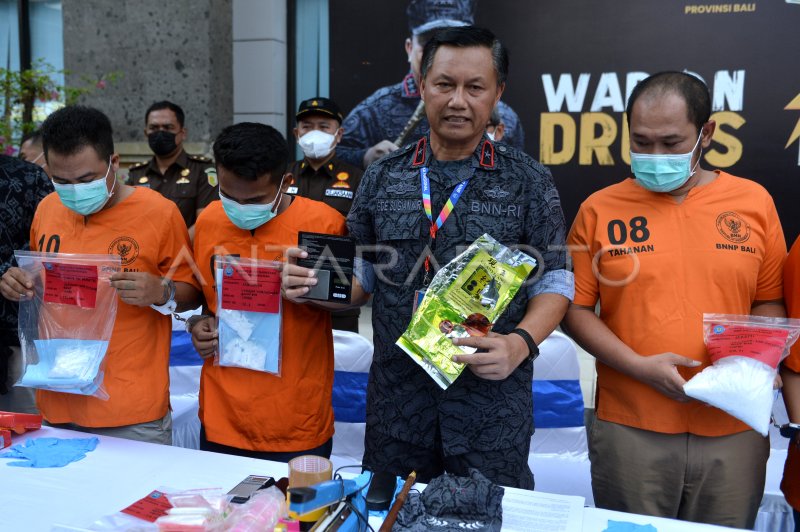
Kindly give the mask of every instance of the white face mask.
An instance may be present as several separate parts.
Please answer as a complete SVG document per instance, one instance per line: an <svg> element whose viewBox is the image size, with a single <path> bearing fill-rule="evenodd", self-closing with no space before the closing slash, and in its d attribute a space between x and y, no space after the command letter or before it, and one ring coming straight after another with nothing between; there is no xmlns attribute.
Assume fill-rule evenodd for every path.
<svg viewBox="0 0 800 532"><path fill-rule="evenodd" d="M328 156L333 149L336 139L335 135L318 130L314 130L305 134L299 138L298 143L306 157L313 160L322 159Z"/></svg>

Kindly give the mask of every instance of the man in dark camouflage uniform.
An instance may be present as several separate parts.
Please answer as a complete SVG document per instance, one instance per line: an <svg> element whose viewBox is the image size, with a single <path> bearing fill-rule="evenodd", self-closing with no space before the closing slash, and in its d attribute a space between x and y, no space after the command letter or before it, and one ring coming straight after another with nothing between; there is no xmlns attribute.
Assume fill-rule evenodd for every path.
<svg viewBox="0 0 800 532"><path fill-rule="evenodd" d="M359 245L378 250L365 255L357 278L364 291L373 293L374 360L369 374L364 467L404 475L415 469L423 482L445 471L466 476L472 466L498 484L533 489L533 476L527 464L533 421L531 380L537 346L559 323L574 292L573 275L566 270L565 225L558 194L548 170L518 149L501 143L495 144L484 133L490 115L505 86L508 61L505 50L490 31L470 27L441 29L426 46L421 71L430 134L372 164L364 175L348 219L348 229ZM433 264L445 264L485 232L506 246L520 246L538 259L540 269L532 283L517 294L488 337L459 340L460 345L471 345L481 352L461 357L469 368L444 392L395 342L410 322L415 291L423 288L425 273L422 264L430 244ZM459 200L434 239L429 236L431 224L422 206L421 169L428 168L433 219L459 184L469 180Z"/></svg>
<svg viewBox="0 0 800 532"><path fill-rule="evenodd" d="M374 160L397 149L395 142L408 123L421 101L418 86L421 56L424 45L436 31L446 27L463 26L473 23L476 0L411 0L407 12L411 36L406 39L405 46L411 70L400 83L381 88L357 105L348 115L342 125L345 132L337 151L340 158L353 165L365 168ZM519 149L524 149L524 132L518 115L505 102L498 102L498 110L505 126L505 136L503 141ZM413 143L429 133L429 125L424 115L402 144Z"/></svg>

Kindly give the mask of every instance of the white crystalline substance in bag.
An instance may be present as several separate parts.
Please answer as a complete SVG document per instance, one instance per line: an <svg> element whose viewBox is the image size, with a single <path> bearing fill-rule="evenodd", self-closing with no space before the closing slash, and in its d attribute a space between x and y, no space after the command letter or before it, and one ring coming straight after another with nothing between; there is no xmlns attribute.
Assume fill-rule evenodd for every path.
<svg viewBox="0 0 800 532"><path fill-rule="evenodd" d="M234 330L239 337L246 341L250 339L254 329L254 324L248 319L242 311L222 309L219 315L220 319L229 327Z"/></svg>
<svg viewBox="0 0 800 532"><path fill-rule="evenodd" d="M720 359L713 365L706 368L684 385L684 392L689 396L721 409L744 422L761 434L767 436L774 399L773 387L776 371L767 365L754 359L738 356L731 356Z"/></svg>
<svg viewBox="0 0 800 532"><path fill-rule="evenodd" d="M95 350L81 347L61 347L56 350L55 356L52 368L48 371L48 376L52 378L81 378L87 370Z"/></svg>
<svg viewBox="0 0 800 532"><path fill-rule="evenodd" d="M266 362L267 351L256 343L243 340L240 338L235 338L226 344L224 351L221 358L221 364L228 366L234 366L262 370L265 368Z"/></svg>

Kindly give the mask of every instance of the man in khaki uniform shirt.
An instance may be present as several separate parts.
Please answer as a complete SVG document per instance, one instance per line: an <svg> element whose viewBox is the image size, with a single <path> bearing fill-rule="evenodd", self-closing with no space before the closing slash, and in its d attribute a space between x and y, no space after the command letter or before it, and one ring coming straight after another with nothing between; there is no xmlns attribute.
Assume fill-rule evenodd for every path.
<svg viewBox="0 0 800 532"><path fill-rule="evenodd" d="M145 134L154 156L148 161L133 165L129 170L128 185L149 187L176 203L192 237L197 216L211 201L218 199L218 193L216 189L216 176L213 172L213 163L208 157L188 155L182 146L186 136L186 130L184 126L184 111L178 106L168 101L156 102L147 109Z"/></svg>
<svg viewBox="0 0 800 532"><path fill-rule="evenodd" d="M296 117L295 137L304 154L304 158L294 163L290 171L295 179L295 186L290 188L289 193L296 194L325 203L347 216L362 175L362 170L339 159L336 155L336 146L341 139L343 132L341 128L342 115L336 103L327 98L313 98L301 102Z"/></svg>
<svg viewBox="0 0 800 532"><path fill-rule="evenodd" d="M301 102L296 117L295 137L304 154L304 158L294 163L290 169L296 183L287 190L288 194L297 195L323 202L337 210L346 217L351 206L363 174L362 170L339 159L336 155L336 146L342 138L343 131L341 127L343 116L337 104L328 98L316 97ZM333 328L343 330L358 332L358 318L361 310L357 308L332 313Z"/></svg>

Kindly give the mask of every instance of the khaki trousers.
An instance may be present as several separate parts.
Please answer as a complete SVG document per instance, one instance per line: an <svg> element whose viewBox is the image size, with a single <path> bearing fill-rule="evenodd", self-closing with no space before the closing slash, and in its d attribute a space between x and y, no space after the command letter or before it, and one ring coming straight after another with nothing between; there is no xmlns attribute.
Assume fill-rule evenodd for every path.
<svg viewBox="0 0 800 532"><path fill-rule="evenodd" d="M171 411L168 410L167 414L163 418L148 422L130 425L115 427L84 427L73 423L55 424L48 424L51 426L64 429L73 430L94 434L166 445L172 445L172 424Z"/></svg>
<svg viewBox="0 0 800 532"><path fill-rule="evenodd" d="M589 441L593 493L596 506L601 508L741 528L753 528L764 490L767 462L769 455L769 440L752 430L722 437L706 437L685 433L668 435L595 419Z"/></svg>

